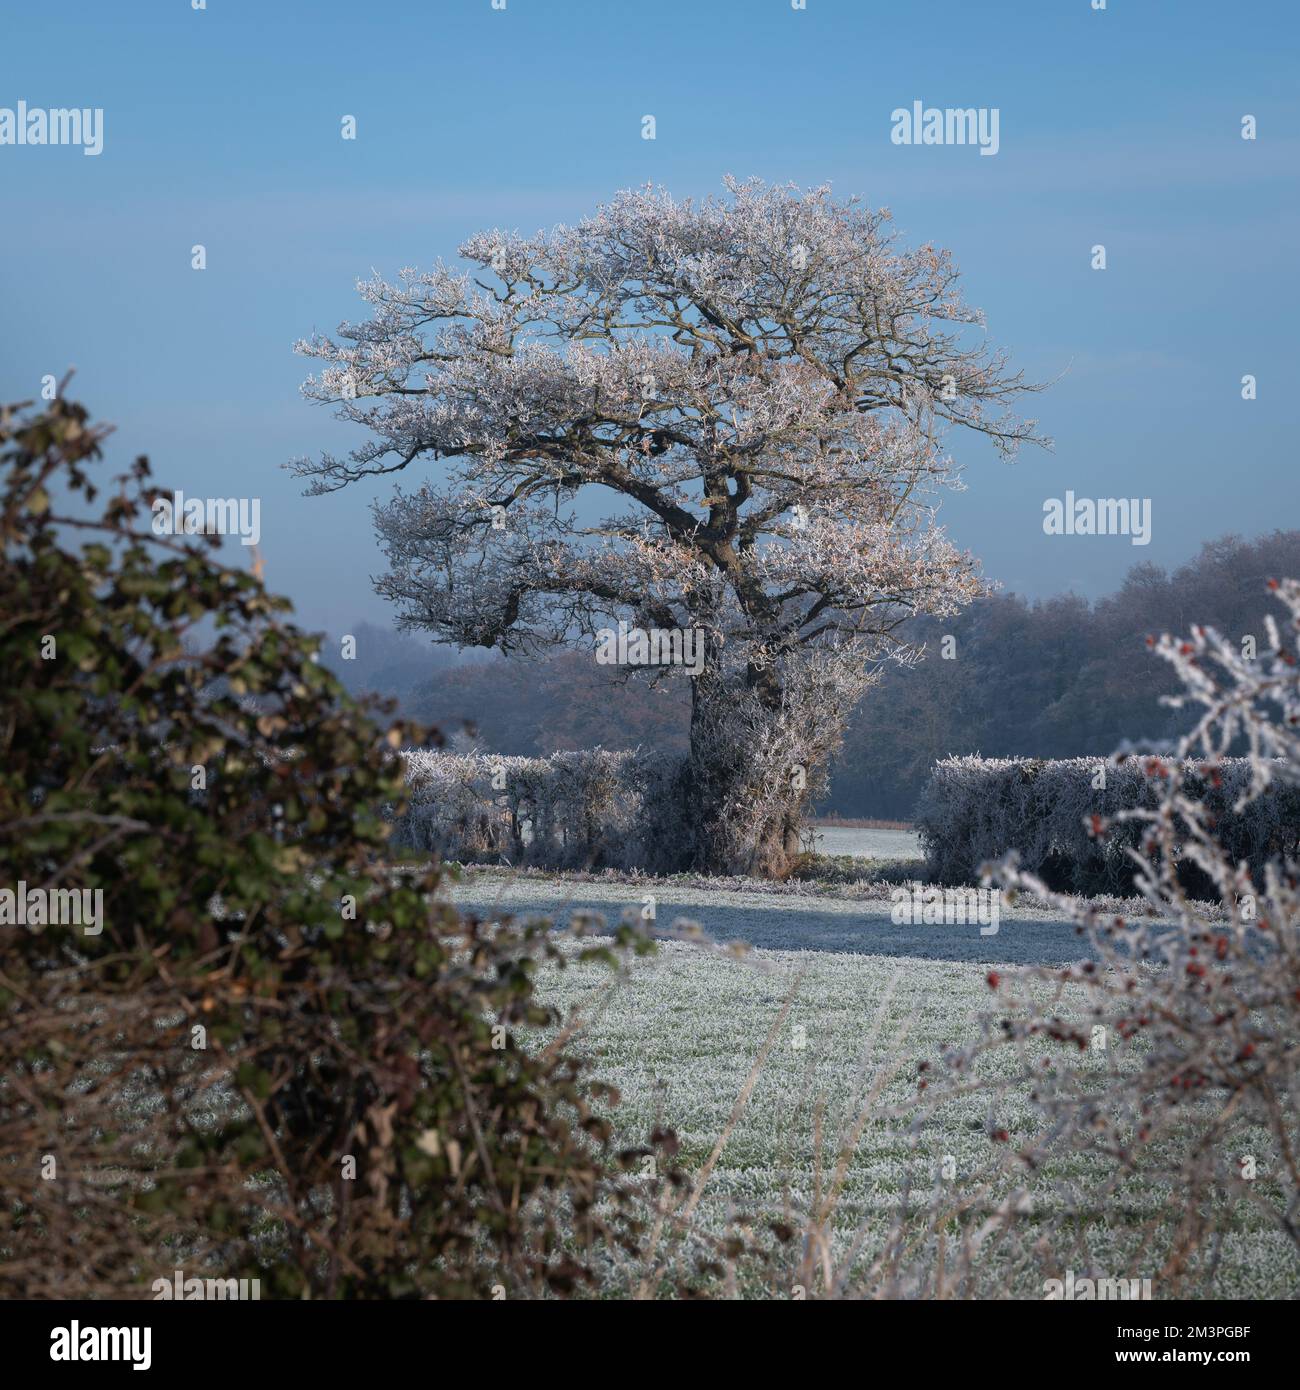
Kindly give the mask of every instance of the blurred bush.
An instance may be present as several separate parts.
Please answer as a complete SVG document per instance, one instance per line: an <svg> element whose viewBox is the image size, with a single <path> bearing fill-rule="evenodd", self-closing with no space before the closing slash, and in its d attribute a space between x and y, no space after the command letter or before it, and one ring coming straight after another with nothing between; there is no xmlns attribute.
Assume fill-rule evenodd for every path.
<svg viewBox="0 0 1300 1390"><path fill-rule="evenodd" d="M397 748L424 735L378 725L316 660L316 641L284 620L288 601L268 595L257 577L216 563L213 536L154 537L149 528L149 465L140 458L97 513L90 474L104 435L80 406L61 402L0 410L0 667L0 884L12 908L0 930L0 1297L146 1296L159 1276L258 1277L265 1296L389 1297L573 1291L596 1240L635 1241L636 1224L596 1106L606 1097L560 1041L523 1049L515 1031L557 1022L533 997L534 967L561 950L541 927L486 929L432 903L433 872L392 868L385 804L401 811L406 787ZM97 925L18 925L11 905L30 893L102 906ZM609 941L581 953L613 957Z"/></svg>

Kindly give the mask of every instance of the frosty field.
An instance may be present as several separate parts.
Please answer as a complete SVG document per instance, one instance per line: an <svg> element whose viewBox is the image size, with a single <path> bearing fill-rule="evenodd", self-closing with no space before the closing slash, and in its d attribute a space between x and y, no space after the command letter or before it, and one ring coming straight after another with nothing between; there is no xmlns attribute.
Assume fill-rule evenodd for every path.
<svg viewBox="0 0 1300 1390"><path fill-rule="evenodd" d="M884 860L922 859L919 837L914 831L883 828L832 826L816 826L813 846L822 855L849 855L860 858Z"/></svg>
<svg viewBox="0 0 1300 1390"><path fill-rule="evenodd" d="M562 924L575 911L600 912L611 922L654 892L659 929L681 916L699 923L716 942L746 941L757 947L742 956L672 940L611 986L609 970L591 964L543 974L539 993L566 1008L581 1006L586 1023L578 1043L622 1097L612 1116L620 1145L637 1145L656 1124L670 1124L680 1136L682 1167L697 1173L717 1141L792 987L791 1007L710 1179L698 1212L707 1230L720 1231L733 1209L804 1212L869 1084L880 1084L875 1109L903 1114L915 1098L918 1061L937 1062L946 1046L970 1041L982 1014L995 1007L985 979L989 965L1077 960L1085 954L1071 927L1052 912L1006 909L997 936L981 938L976 927L894 926L888 900L726 889L704 891L696 884L561 881L488 872L450 889L457 907L482 914L545 915ZM946 1156L961 1181L990 1173L1040 1121L1027 1097L1011 1095L991 1114L987 1097L953 1099L914 1137L902 1121L871 1121L854 1153L832 1224L838 1248L846 1248L861 1224L884 1229L903 1189L923 1194L933 1189ZM1098 1159L1075 1155L1031 1181L1032 1199L1043 1214L1061 1211L1063 1185L1072 1185L1087 1221L1073 1256L1076 1271L1088 1257L1103 1269L1127 1269L1148 1222L1164 1233L1177 1209L1166 1190L1129 1183L1121 1201L1089 1202L1088 1192L1111 1176ZM1222 1297L1286 1297L1300 1275L1292 1246L1253 1214L1243 1211L1238 1234L1225 1241L1213 1290ZM1062 1271L1021 1271L1019 1296L1038 1297L1040 1280ZM608 1271L609 1292L628 1292L636 1276L627 1270ZM989 1136L994 1124L1010 1131L1010 1145L997 1146ZM824 1136L819 1153L814 1112Z"/></svg>
<svg viewBox="0 0 1300 1390"><path fill-rule="evenodd" d="M624 913L640 915L646 894L654 895L656 926L669 929L678 916L694 921L716 942L741 942L775 951L845 952L914 959L984 963L1066 963L1087 954L1062 915L1041 909L1003 908L997 934L983 937L976 925L894 925L888 896L863 897L847 887L844 896L802 891L779 893L738 888L701 889L697 884L646 880L643 886L624 880L570 881L479 870L465 883L452 887L448 895L458 908L482 915L547 916L566 923L572 913L599 913L614 922Z"/></svg>

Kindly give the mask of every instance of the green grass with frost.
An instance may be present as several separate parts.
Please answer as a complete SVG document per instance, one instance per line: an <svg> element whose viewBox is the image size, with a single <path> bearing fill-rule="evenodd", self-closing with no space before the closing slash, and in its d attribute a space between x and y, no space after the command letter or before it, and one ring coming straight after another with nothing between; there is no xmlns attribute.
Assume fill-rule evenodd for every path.
<svg viewBox="0 0 1300 1390"><path fill-rule="evenodd" d="M698 1215L707 1230L723 1231L729 1211L778 1215L809 1210L817 1185L819 1127L823 1175L868 1086L884 1082L872 1111L905 1107L916 1097L917 1060L937 1061L946 1046L973 1040L981 1014L997 1007L982 967L962 963L800 951L755 951L743 958L671 942L607 992L608 971L594 965L547 971L540 979L542 996L566 1008L581 1006L588 1019L579 1047L595 1060L597 1076L619 1088L622 1100L612 1115L620 1145L635 1145L657 1124L671 1124L682 1141L681 1165L694 1175L712 1150L798 975L791 1009L703 1193ZM832 1223L840 1254L864 1221L875 1234L862 1247L869 1259L879 1247L905 1186L923 1197L938 1186L945 1155L956 1165L955 1191L1034 1133L1041 1118L1025 1094L1011 1093L991 1108L987 1096L949 1100L913 1139L903 1123L869 1123L852 1158ZM1071 1266L1078 1274L1090 1257L1103 1274L1152 1274L1159 1261L1135 1251L1152 1218L1167 1231L1179 1194L1131 1180L1120 1198L1088 1206L1088 1194L1111 1176L1107 1161L1095 1155L1070 1154L1030 1179L1029 1189L1038 1214L1059 1214L1067 1185L1083 1195L1079 1242ZM1236 1234L1224 1242L1212 1288L1220 1298L1292 1297L1298 1274L1294 1248L1255 1212L1240 1207ZM1022 1268L1015 1286L1022 1296L1040 1296L1041 1281L1062 1270ZM631 1270L610 1266L607 1292L627 1292L636 1277ZM1010 1144L997 1145L991 1132L1009 1130ZM740 1291L784 1296L784 1289L768 1287ZM986 1059L987 1075L1011 1060ZM690 1243L673 1258L691 1258ZM1063 1008L1078 1007L1081 990Z"/></svg>

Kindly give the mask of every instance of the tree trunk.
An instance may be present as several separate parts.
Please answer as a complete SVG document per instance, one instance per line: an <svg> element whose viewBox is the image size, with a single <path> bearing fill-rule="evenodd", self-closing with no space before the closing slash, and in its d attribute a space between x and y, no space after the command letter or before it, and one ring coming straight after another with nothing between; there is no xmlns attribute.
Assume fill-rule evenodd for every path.
<svg viewBox="0 0 1300 1390"><path fill-rule="evenodd" d="M704 873L777 878L788 876L800 851L799 833L812 770L798 761L799 748L783 731L789 724L781 705L782 692L772 681L761 694L751 687L702 674L695 682L692 705L691 746L683 780L681 801L689 866Z"/></svg>
<svg viewBox="0 0 1300 1390"><path fill-rule="evenodd" d="M761 833L755 845L748 873L754 877L780 879L787 877L796 863L801 852L800 841L800 807L794 806L788 814L768 824Z"/></svg>

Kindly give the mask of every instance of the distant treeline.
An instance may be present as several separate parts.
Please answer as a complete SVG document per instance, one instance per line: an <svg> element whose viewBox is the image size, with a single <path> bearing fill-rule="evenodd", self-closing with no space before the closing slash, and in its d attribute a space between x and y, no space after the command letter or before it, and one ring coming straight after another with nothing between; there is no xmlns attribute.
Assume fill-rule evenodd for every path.
<svg viewBox="0 0 1300 1390"><path fill-rule="evenodd" d="M1264 614L1276 611L1264 585L1270 577L1300 576L1300 529L1246 541L1230 536L1205 544L1195 559L1171 573L1149 563L1132 567L1118 591L1094 602L1069 594L1031 603L1012 593L978 601L956 618L913 620L905 635L927 646L922 662L907 670L890 664L856 711L819 810L849 817L909 818L932 763L948 755L1061 758L1110 753L1123 742L1175 738L1191 716L1159 704L1176 687L1168 667L1146 649L1147 635L1185 632L1197 622L1264 647ZM404 712L485 750L528 757L580 748L686 750L690 696L684 681L626 680L585 653L565 652L540 661L457 660L422 641L363 624L357 628L357 661L329 660L352 690L371 689L399 698Z"/></svg>
<svg viewBox="0 0 1300 1390"><path fill-rule="evenodd" d="M1159 700L1177 689L1170 667L1147 649L1146 638L1165 631L1184 635L1194 623L1213 627L1239 641L1248 634L1264 649L1264 614L1282 612L1265 587L1268 578L1300 575L1300 531L1293 530L1246 541L1230 536L1206 544L1193 560L1171 573L1149 563L1132 567L1118 591L1095 602L1067 594L1031 604L1012 594L979 601L955 619L916 621L911 636L926 640L927 657L913 670L889 670L857 709L833 773L828 804L843 814L909 816L933 762L949 754L1060 759L1110 753L1126 741L1169 739L1182 732L1194 714L1165 708ZM943 635L955 637L955 658L940 655Z"/></svg>

